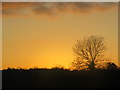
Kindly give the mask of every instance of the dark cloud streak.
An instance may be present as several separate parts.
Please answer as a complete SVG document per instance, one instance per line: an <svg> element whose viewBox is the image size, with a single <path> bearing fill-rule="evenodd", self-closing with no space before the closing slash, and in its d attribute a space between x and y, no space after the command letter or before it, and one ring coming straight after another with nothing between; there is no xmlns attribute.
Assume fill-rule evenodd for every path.
<svg viewBox="0 0 120 90"><path fill-rule="evenodd" d="M26 13L28 9L29 10L35 14L40 15L52 15L57 14L61 12L72 12L83 13L90 12L94 10L98 11L102 11L107 10L115 6L117 6L117 3L111 2L102 2L104 3L98 2L47 2L27 3L29 2L23 3L7 3L9 2L5 3L5 1L2 5L3 16L4 15L16 15L18 14L25 15L25 11Z"/></svg>

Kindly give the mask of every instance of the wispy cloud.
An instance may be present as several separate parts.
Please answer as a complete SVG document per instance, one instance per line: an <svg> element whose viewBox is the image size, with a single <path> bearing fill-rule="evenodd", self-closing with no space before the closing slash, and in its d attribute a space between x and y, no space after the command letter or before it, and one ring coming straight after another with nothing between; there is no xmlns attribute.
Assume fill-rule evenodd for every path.
<svg viewBox="0 0 120 90"><path fill-rule="evenodd" d="M36 15L53 15L58 14L62 12L68 12L81 13L79 14L84 13L88 13L94 11L104 11L110 9L115 6L117 6L117 3L113 2L102 2L104 3L98 2L35 2L37 3L33 2L21 2L23 3L19 2L13 3L14 2L9 3L11 2L4 2L2 5L2 7L3 15L8 16L12 16L16 15L21 16L28 15L32 13Z"/></svg>

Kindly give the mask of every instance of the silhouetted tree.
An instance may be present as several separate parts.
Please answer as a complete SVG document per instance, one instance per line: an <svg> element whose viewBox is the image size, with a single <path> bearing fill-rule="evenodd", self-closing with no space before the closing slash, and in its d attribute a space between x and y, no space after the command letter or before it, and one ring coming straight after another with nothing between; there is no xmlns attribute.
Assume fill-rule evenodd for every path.
<svg viewBox="0 0 120 90"><path fill-rule="evenodd" d="M75 53L77 56L77 58L72 62L72 66L79 70L80 68L84 68L84 69L86 68L90 70L94 70L97 62L102 61L103 59L103 54L102 54L105 50L106 49L105 44L104 38L100 36L96 36L92 35L87 38L84 38L82 41L78 40L73 49Z"/></svg>

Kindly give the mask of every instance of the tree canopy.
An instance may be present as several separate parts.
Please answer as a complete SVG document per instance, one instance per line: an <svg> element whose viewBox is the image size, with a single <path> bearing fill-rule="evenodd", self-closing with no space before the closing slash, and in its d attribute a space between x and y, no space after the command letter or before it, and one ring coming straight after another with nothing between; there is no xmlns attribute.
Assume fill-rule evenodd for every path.
<svg viewBox="0 0 120 90"><path fill-rule="evenodd" d="M105 42L104 38L101 36L96 36L92 35L87 38L82 39L84 40L77 40L77 42L73 48L73 50L77 57L76 58L72 63L73 67L77 68L75 69L85 68L90 70L94 70L97 62L99 62L103 60L103 55L104 57L103 53L106 49Z"/></svg>

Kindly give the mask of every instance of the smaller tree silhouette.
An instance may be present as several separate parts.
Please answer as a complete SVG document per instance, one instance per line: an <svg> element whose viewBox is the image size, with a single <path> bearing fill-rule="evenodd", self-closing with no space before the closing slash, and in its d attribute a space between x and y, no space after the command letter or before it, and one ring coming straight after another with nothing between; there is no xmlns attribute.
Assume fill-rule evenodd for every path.
<svg viewBox="0 0 120 90"><path fill-rule="evenodd" d="M109 62L108 61L106 69L108 69L113 70L118 68L118 67L115 63Z"/></svg>

